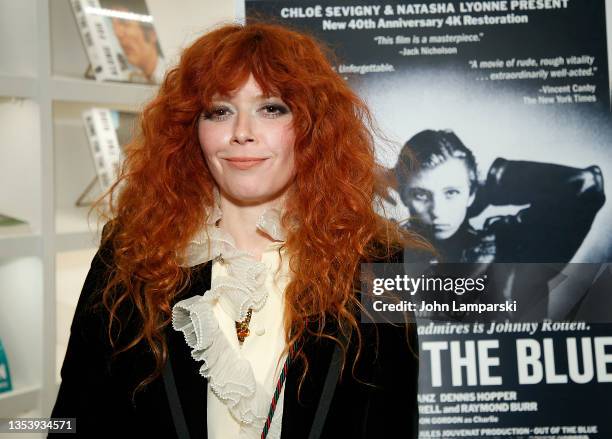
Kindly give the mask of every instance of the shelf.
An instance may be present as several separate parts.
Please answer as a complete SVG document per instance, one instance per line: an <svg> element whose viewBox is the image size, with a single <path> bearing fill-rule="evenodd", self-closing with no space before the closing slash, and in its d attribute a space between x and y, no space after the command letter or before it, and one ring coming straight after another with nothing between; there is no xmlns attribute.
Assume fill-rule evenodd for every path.
<svg viewBox="0 0 612 439"><path fill-rule="evenodd" d="M0 74L0 96L4 97L27 98L33 98L37 97L38 91L38 82L36 78L31 77L7 75L5 74Z"/></svg>
<svg viewBox="0 0 612 439"><path fill-rule="evenodd" d="M96 223L89 224L87 218L88 208L78 208L58 208L56 215L56 252L61 252L93 248L99 247L100 235L96 230ZM92 215L92 221L96 221L97 217Z"/></svg>
<svg viewBox="0 0 612 439"><path fill-rule="evenodd" d="M42 240L40 235L23 234L13 235L3 235L0 230L0 258L14 258L32 256L40 256L42 251Z"/></svg>
<svg viewBox="0 0 612 439"><path fill-rule="evenodd" d="M56 252L62 252L71 251L97 247L99 246L99 235L96 235L91 232L69 232L67 233L58 234L56 238Z"/></svg>
<svg viewBox="0 0 612 439"><path fill-rule="evenodd" d="M86 233L93 234L93 228L91 228L87 217L89 209L88 207L58 207L56 213L56 233L59 235L64 235Z"/></svg>
<svg viewBox="0 0 612 439"><path fill-rule="evenodd" d="M0 418L10 418L15 417L25 412L37 409L38 407L40 392L40 386L24 386L22 387L17 387L13 390L5 393L0 393Z"/></svg>
<svg viewBox="0 0 612 439"><path fill-rule="evenodd" d="M151 99L157 91L157 86L131 83L99 82L92 80L56 76L51 79L50 88L51 96L53 100L81 103L89 103L94 102L102 106L125 106L135 111L139 110L145 102Z"/></svg>

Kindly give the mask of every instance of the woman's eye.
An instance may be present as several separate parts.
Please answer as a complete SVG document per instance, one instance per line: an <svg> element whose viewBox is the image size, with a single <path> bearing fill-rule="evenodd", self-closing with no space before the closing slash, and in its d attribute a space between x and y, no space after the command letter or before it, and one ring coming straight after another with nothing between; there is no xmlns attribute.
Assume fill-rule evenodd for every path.
<svg viewBox="0 0 612 439"><path fill-rule="evenodd" d="M460 191L456 189L449 189L445 191L445 194L447 198L451 198L456 196L459 195Z"/></svg>
<svg viewBox="0 0 612 439"><path fill-rule="evenodd" d="M413 199L419 201L424 202L429 200L430 198L429 194L425 191L421 190L412 190L410 194Z"/></svg>
<svg viewBox="0 0 612 439"><path fill-rule="evenodd" d="M281 105L275 104L268 104L264 106L261 109L266 117L272 117L272 118L281 116L282 115L287 114L290 110L286 107Z"/></svg>
<svg viewBox="0 0 612 439"><path fill-rule="evenodd" d="M224 120L231 115L231 112L229 108L225 107L216 107L218 108L214 108L209 111L205 112L203 116L205 119L216 120Z"/></svg>

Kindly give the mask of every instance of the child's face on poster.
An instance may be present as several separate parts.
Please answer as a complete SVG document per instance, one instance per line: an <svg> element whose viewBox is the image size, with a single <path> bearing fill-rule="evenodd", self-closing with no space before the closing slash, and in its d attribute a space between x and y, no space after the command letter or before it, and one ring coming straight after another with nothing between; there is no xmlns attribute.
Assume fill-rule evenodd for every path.
<svg viewBox="0 0 612 439"><path fill-rule="evenodd" d="M467 168L462 160L454 158L450 158L433 168L426 168L419 170L410 178L405 186L401 188L402 198L408 207L412 220L431 230L432 236L438 240L444 240L453 236L464 222L468 208L473 201L474 197L470 190L470 182Z"/></svg>

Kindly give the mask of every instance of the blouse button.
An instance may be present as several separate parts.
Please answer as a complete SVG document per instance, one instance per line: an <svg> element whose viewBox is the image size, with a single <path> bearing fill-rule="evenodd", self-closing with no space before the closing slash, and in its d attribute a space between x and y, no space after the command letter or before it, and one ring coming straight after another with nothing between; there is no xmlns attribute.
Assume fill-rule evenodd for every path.
<svg viewBox="0 0 612 439"><path fill-rule="evenodd" d="M265 334L265 327L261 326L257 326L259 327L255 328L255 333L256 335L261 336Z"/></svg>

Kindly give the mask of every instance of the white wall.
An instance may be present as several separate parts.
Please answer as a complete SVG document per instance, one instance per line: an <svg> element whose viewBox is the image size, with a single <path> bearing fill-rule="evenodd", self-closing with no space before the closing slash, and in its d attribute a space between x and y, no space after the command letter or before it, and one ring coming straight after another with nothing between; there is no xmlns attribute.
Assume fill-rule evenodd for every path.
<svg viewBox="0 0 612 439"><path fill-rule="evenodd" d="M163 52L168 63L172 65L176 63L181 50L187 46L192 41L214 26L220 23L234 21L236 5L234 1L204 0L180 0L180 2L174 2L166 0L147 0L147 4L154 19L154 23Z"/></svg>

